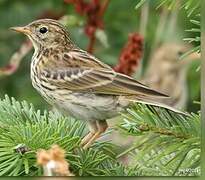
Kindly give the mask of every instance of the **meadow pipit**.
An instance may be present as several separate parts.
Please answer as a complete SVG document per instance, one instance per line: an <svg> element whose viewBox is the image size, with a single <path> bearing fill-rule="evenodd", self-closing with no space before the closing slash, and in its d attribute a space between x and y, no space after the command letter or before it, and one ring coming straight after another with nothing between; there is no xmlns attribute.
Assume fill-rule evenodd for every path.
<svg viewBox="0 0 205 180"><path fill-rule="evenodd" d="M77 47L71 40L65 27L58 22L50 19L42 19L33 22L23 27L14 27L11 29L26 34L32 42L35 49L31 64L31 77L34 88L51 104L60 110L67 113L73 117L87 121L90 131L90 133L83 138L82 145L86 148L90 146L107 128L106 118L107 119L117 116L120 111L122 111L133 102L137 102L161 106L175 111L175 109L163 104L158 103L157 100L167 96L148 87L128 76L115 72L112 68L100 61L95 57Z"/></svg>

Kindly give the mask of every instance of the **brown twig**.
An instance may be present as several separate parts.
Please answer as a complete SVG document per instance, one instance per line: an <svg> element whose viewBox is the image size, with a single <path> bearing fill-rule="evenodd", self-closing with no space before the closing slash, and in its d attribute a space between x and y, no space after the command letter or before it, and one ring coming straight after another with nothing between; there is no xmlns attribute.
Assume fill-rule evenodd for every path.
<svg viewBox="0 0 205 180"><path fill-rule="evenodd" d="M6 67L1 67L0 70L0 76L5 76L13 74L19 67L20 63L22 60L29 52L32 48L32 45L30 41L26 40L21 46L19 50L14 53L10 59L8 65L4 66Z"/></svg>
<svg viewBox="0 0 205 180"><path fill-rule="evenodd" d="M87 50L89 53L93 53L95 42L96 39L95 34L93 35L89 38L89 42L88 45Z"/></svg>
<svg viewBox="0 0 205 180"><path fill-rule="evenodd" d="M96 40L96 36L95 35L97 28L98 27L95 27L94 32L89 38L89 42L88 45L87 50L89 53L93 53ZM101 7L98 13L98 18L102 18L109 4L109 0L105 0L103 5L101 5Z"/></svg>
<svg viewBox="0 0 205 180"><path fill-rule="evenodd" d="M174 136L176 138L185 139L189 138L189 135L184 134L175 132L165 128L158 128L147 125L149 124L144 124L142 125L141 125L138 127L141 132L153 131L155 133L163 135L167 135Z"/></svg>
<svg viewBox="0 0 205 180"><path fill-rule="evenodd" d="M101 8L99 12L99 16L102 17L104 15L105 11L107 8L109 4L110 0L105 0L104 3Z"/></svg>

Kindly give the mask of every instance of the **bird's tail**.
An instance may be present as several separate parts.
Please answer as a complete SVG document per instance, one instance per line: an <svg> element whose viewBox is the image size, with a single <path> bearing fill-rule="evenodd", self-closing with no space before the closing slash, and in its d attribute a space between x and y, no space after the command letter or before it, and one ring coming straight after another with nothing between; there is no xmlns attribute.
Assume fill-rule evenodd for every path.
<svg viewBox="0 0 205 180"><path fill-rule="evenodd" d="M128 99L130 100L128 101L132 102L136 102L142 104L151 105L157 107L161 107L169 110L176 113L188 116L189 114L186 112L184 112L180 110L170 106L162 102L164 100L162 99L156 99L156 97L139 97L133 98L133 97Z"/></svg>

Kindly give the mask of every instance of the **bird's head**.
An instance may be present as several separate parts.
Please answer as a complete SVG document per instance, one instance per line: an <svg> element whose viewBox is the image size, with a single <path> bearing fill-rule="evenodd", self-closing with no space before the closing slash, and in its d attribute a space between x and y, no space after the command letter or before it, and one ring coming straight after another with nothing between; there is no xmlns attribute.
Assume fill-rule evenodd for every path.
<svg viewBox="0 0 205 180"><path fill-rule="evenodd" d="M39 19L41 20L37 20L25 26L21 27L11 27L10 29L15 31L20 32L28 36L29 38L32 42L35 48L39 48L40 46L48 48L49 47L55 47L59 45L64 45L67 43L72 43L69 37L69 35L65 27L57 21L50 19Z"/></svg>

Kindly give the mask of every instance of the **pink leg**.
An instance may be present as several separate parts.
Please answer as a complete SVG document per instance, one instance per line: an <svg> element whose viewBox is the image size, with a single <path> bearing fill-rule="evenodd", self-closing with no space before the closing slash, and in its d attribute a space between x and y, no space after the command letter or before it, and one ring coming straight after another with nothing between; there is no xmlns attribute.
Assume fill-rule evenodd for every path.
<svg viewBox="0 0 205 180"><path fill-rule="evenodd" d="M98 127L97 131L89 140L83 147L83 149L86 149L90 147L95 140L99 138L101 134L105 132L108 127L107 122L105 121L96 121L97 125L97 129Z"/></svg>
<svg viewBox="0 0 205 180"><path fill-rule="evenodd" d="M83 146L93 137L98 130L98 128L96 122L97 121L88 121L88 127L90 132L83 138L80 145Z"/></svg>

